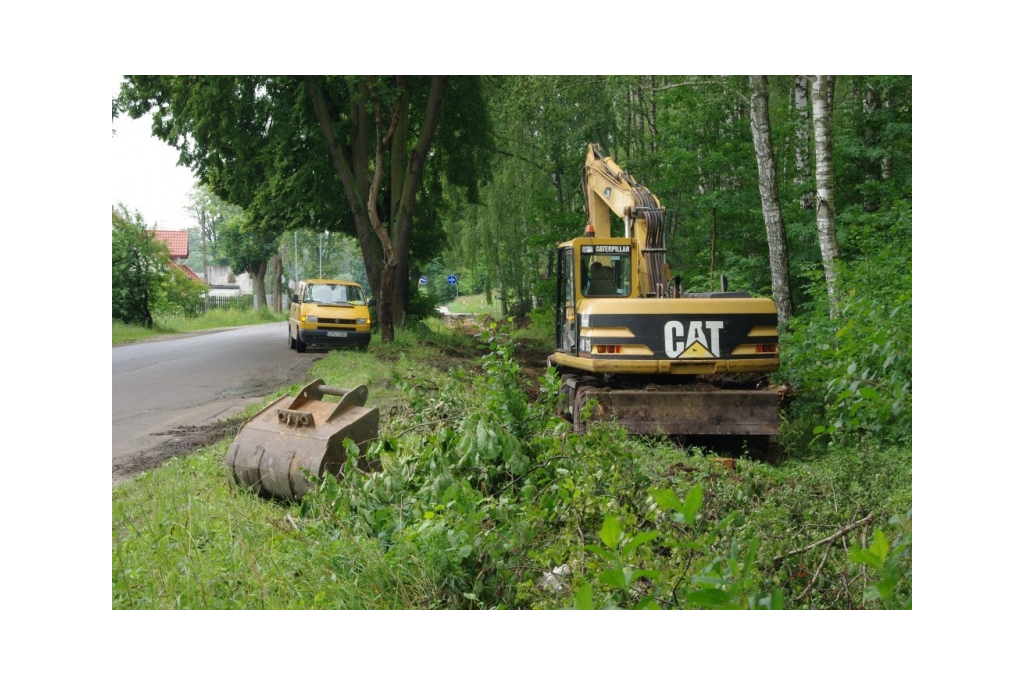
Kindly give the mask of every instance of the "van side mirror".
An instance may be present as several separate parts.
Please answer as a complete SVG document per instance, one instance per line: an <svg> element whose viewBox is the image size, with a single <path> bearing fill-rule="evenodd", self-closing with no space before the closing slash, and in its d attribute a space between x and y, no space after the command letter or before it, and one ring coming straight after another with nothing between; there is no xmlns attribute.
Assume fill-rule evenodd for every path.
<svg viewBox="0 0 1024 685"><path fill-rule="evenodd" d="M299 302L297 293L293 293L291 296L291 302L293 303L297 303Z"/></svg>
<svg viewBox="0 0 1024 685"><path fill-rule="evenodd" d="M367 306L371 307L376 305L376 301L374 297L370 297L367 302Z"/></svg>

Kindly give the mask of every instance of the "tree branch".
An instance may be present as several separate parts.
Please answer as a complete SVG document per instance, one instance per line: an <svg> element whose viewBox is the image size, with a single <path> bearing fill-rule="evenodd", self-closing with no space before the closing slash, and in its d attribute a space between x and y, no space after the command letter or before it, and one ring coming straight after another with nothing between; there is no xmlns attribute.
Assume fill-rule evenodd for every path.
<svg viewBox="0 0 1024 685"><path fill-rule="evenodd" d="M872 521L875 514L870 514L864 518L841 528L832 535L828 537L810 544L802 548L788 552L773 559L773 564L777 566L785 559L808 551L822 545L831 543L844 536L851 531Z"/></svg>

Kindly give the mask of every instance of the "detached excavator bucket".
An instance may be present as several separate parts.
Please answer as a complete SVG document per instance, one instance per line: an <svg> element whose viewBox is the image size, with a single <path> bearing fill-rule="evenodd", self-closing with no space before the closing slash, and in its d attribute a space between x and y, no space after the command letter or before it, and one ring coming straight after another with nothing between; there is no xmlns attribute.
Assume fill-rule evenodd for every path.
<svg viewBox="0 0 1024 685"><path fill-rule="evenodd" d="M266 407L243 424L227 453L225 461L238 485L256 490L263 496L299 501L313 486L303 471L319 477L327 473L338 476L346 460L344 438L349 438L359 447L360 457L357 465L363 470L377 468L380 464L368 464L364 457L368 443L379 436L379 409L363 407L369 392L364 384L352 389L328 386L318 379L302 389L295 398L285 396ZM322 400L325 394L341 397L337 403Z"/></svg>

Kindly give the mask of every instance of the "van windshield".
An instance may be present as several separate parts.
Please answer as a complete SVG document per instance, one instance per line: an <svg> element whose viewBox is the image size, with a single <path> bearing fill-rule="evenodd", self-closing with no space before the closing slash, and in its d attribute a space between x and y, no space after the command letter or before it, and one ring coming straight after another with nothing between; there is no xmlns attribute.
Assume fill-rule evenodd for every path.
<svg viewBox="0 0 1024 685"><path fill-rule="evenodd" d="M305 289L303 302L333 305L360 305L365 304L361 288L357 286L338 284L312 284Z"/></svg>

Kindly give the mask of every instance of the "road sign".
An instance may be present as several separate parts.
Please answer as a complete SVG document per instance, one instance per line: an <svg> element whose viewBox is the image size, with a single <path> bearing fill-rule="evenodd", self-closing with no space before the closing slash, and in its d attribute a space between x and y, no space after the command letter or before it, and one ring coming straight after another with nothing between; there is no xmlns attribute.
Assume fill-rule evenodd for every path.
<svg viewBox="0 0 1024 685"><path fill-rule="evenodd" d="M422 286L426 286L427 284L427 277L425 276L420 276L419 281L419 285Z"/></svg>
<svg viewBox="0 0 1024 685"><path fill-rule="evenodd" d="M449 275L447 278L447 283L450 285L455 285L457 282L457 277L453 275Z"/></svg>

